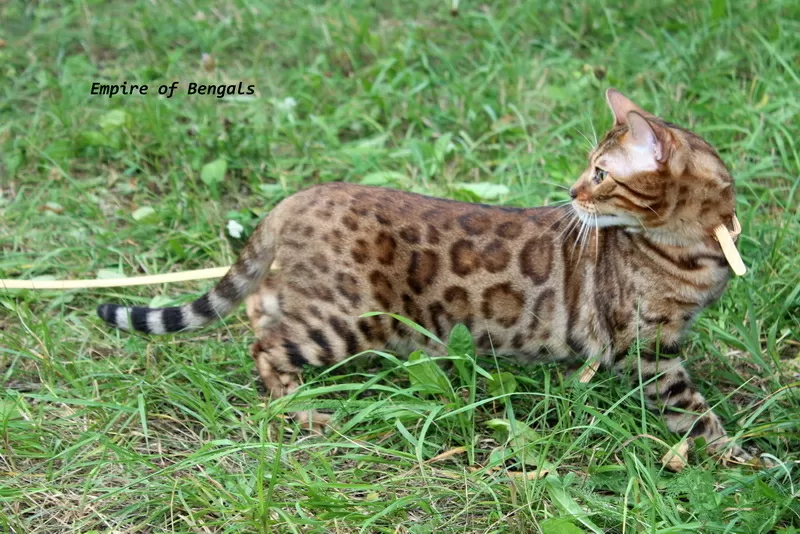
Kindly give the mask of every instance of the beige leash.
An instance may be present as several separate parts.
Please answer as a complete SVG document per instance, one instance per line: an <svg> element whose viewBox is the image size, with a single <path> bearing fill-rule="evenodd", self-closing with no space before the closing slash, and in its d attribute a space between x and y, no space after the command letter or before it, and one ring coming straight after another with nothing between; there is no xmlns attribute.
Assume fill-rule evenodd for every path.
<svg viewBox="0 0 800 534"><path fill-rule="evenodd" d="M0 289L33 289L40 290L53 289L60 290L73 289L106 288L157 284L175 282L220 278L229 270L230 266L212 268L155 275L151 275L114 279L74 280L6 280L0 279Z"/></svg>
<svg viewBox="0 0 800 534"><path fill-rule="evenodd" d="M714 234L721 247L726 259L734 272L737 276L741 276L745 274L747 269L735 245L737 239L741 232L741 226L738 218L734 215L732 220L733 224L733 231L729 230L723 223L714 229Z"/></svg>

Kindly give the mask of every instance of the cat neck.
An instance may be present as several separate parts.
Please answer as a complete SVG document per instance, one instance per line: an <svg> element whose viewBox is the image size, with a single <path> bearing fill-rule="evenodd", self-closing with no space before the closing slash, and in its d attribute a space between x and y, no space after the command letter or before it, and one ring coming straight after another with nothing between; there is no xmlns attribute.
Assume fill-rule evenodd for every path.
<svg viewBox="0 0 800 534"><path fill-rule="evenodd" d="M630 235L637 235L644 238L652 243L663 247L677 250L692 251L713 251L721 253L721 249L718 244L710 234L691 235L681 234L659 229L653 229L629 227L622 227L619 229Z"/></svg>

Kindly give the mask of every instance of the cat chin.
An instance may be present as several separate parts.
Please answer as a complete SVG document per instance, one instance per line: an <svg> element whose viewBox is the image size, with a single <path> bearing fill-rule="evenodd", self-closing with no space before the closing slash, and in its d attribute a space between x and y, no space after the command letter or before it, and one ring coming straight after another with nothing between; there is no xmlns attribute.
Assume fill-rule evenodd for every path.
<svg viewBox="0 0 800 534"><path fill-rule="evenodd" d="M625 226L640 227L640 223L633 217L625 214L619 215L596 215L585 212L579 208L575 207L574 210L583 223L591 227L602 228L606 227Z"/></svg>

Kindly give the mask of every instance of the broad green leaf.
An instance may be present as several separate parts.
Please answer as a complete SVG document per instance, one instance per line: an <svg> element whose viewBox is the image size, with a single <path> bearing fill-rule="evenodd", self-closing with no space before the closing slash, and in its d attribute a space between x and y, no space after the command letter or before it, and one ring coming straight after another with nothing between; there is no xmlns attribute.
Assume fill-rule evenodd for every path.
<svg viewBox="0 0 800 534"><path fill-rule="evenodd" d="M510 193L510 189L506 185L487 182L469 183L465 183L464 182L453 184L456 188L467 191L484 200L493 200L501 198L508 195Z"/></svg>
<svg viewBox="0 0 800 534"><path fill-rule="evenodd" d="M725 17L727 9L727 0L712 0L712 21L716 22Z"/></svg>
<svg viewBox="0 0 800 534"><path fill-rule="evenodd" d="M203 182L209 186L214 187L218 184L224 181L225 175L227 168L227 163L225 159L220 158L206 164L202 167L200 175Z"/></svg>
<svg viewBox="0 0 800 534"><path fill-rule="evenodd" d="M69 140L65 139L58 139L49 144L43 151L46 159L54 161L57 163L61 163L73 156L72 146Z"/></svg>
<svg viewBox="0 0 800 534"><path fill-rule="evenodd" d="M774 488L772 488L761 480L755 477L754 481L757 488L758 492L770 500L776 502L780 501L782 497ZM717 505L720 503L715 503L713 504Z"/></svg>
<svg viewBox="0 0 800 534"><path fill-rule="evenodd" d="M97 272L97 279L109 279L124 278L125 274L115 270L109 269L99 269Z"/></svg>
<svg viewBox="0 0 800 534"><path fill-rule="evenodd" d="M387 141L389 138L389 134L382 134L373 138L355 141L342 146L339 150L342 154L354 156L355 155L383 150Z"/></svg>
<svg viewBox="0 0 800 534"><path fill-rule="evenodd" d="M495 396L500 396L506 394L514 393L517 388L517 382L513 374L509 372L504 371L491 374L492 379L487 382L487 387L490 395Z"/></svg>
<svg viewBox="0 0 800 534"><path fill-rule="evenodd" d="M133 212L132 217L135 221L145 223L150 223L158 220L158 216L154 208L150 206L144 206L139 208Z"/></svg>
<svg viewBox="0 0 800 534"><path fill-rule="evenodd" d="M16 149L9 152L5 159L6 171L9 177L14 177L17 170L23 163L25 159L24 154L21 150Z"/></svg>
<svg viewBox="0 0 800 534"><path fill-rule="evenodd" d="M0 398L0 423L13 419L17 419L20 418L20 415L17 403L13 398Z"/></svg>
<svg viewBox="0 0 800 534"><path fill-rule="evenodd" d="M470 332L465 325L459 323L452 328L449 335L448 344L448 354L454 356L474 356L475 352L475 346L473 338Z"/></svg>
<svg viewBox="0 0 800 534"><path fill-rule="evenodd" d="M185 259L186 253L182 241L178 238L171 238L167 243L167 247L170 253L174 255L177 259Z"/></svg>
<svg viewBox="0 0 800 534"><path fill-rule="evenodd" d="M471 334L465 325L459 323L454 326L449 335L448 344L448 355L455 357L453 364L457 371L462 384L468 384L472 383L473 372L467 368L466 362L469 361L475 370L480 370L476 363L474 358L475 350L474 342Z"/></svg>
<svg viewBox="0 0 800 534"><path fill-rule="evenodd" d="M92 130L81 132L78 136L78 142L81 147L94 146L94 147L107 146L111 146L112 144L106 136L102 133L97 131Z"/></svg>
<svg viewBox="0 0 800 534"><path fill-rule="evenodd" d="M506 419L495 418L487 421L485 423L486 426L494 430L499 431L506 432L505 437L504 437L498 441L502 441L506 439L510 433L510 422Z"/></svg>
<svg viewBox="0 0 800 534"><path fill-rule="evenodd" d="M428 355L421 351L415 351L409 356L407 368L409 375L411 384L425 393L434 394L449 394L451 390L447 377L437 363L431 359Z"/></svg>
<svg viewBox="0 0 800 534"><path fill-rule="evenodd" d="M389 134L381 134L377 136L372 138L355 141L354 145L362 148L373 148L384 147L390 136Z"/></svg>
<svg viewBox="0 0 800 534"><path fill-rule="evenodd" d="M506 460L506 447L495 447L490 453L488 460L486 464L489 467L499 467L503 466Z"/></svg>
<svg viewBox="0 0 800 534"><path fill-rule="evenodd" d="M285 191L284 186L280 183L268 183L266 184L259 184L259 189L264 193L268 195L276 195Z"/></svg>
<svg viewBox="0 0 800 534"><path fill-rule="evenodd" d="M87 56L80 54L74 54L76 55L71 55L64 61L63 68L63 76L71 83L77 84L80 77L91 73L95 71L94 65L88 60Z"/></svg>
<svg viewBox="0 0 800 534"><path fill-rule="evenodd" d="M106 131L113 131L129 127L132 123L132 118L128 113L120 109L116 109L109 111L100 117L99 124L102 129Z"/></svg>
<svg viewBox="0 0 800 534"><path fill-rule="evenodd" d="M373 185L377 186L386 185L393 185L406 180L405 174L393 171L378 171L366 175L361 179L360 183L366 185Z"/></svg>
<svg viewBox="0 0 800 534"><path fill-rule="evenodd" d="M444 162L446 157L454 148L452 141L452 133L445 133L435 142L434 149L434 155L437 162L440 163Z"/></svg>
<svg viewBox="0 0 800 534"><path fill-rule="evenodd" d="M495 431L495 439L500 442L506 442L513 452L517 460L528 465L536 466L538 461L536 451L532 445L534 443L540 439L539 434L524 423L520 421L512 421L505 419L495 418L486 422L485 425Z"/></svg>
<svg viewBox="0 0 800 534"><path fill-rule="evenodd" d="M174 298L168 296L162 295L154 296L148 304L148 307L155 308L160 308L164 307L173 306L176 304Z"/></svg>
<svg viewBox="0 0 800 534"><path fill-rule="evenodd" d="M585 531L578 527L570 520L563 518L551 518L540 523L540 527L542 534L583 534Z"/></svg>
<svg viewBox="0 0 800 534"><path fill-rule="evenodd" d="M552 501L555 506L582 524L593 532L600 534L605 531L602 530L589 519L588 515L574 498L567 492L561 479L555 476L546 476L543 480Z"/></svg>

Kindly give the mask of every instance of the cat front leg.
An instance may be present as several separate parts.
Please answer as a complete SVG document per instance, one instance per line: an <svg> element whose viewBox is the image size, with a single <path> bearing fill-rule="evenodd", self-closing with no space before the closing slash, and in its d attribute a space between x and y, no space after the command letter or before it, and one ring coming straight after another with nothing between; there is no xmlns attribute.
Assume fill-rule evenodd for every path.
<svg viewBox="0 0 800 534"><path fill-rule="evenodd" d="M694 439L703 438L707 444L708 450L719 456L741 462L750 462L754 457L732 441L725 430L719 417L715 414L707 401L694 385L680 358L669 358L657 355L649 351L643 351L640 355L630 358L623 358L615 364L615 372L628 375L634 386L642 387L648 407L662 416L668 429L674 433Z"/></svg>

